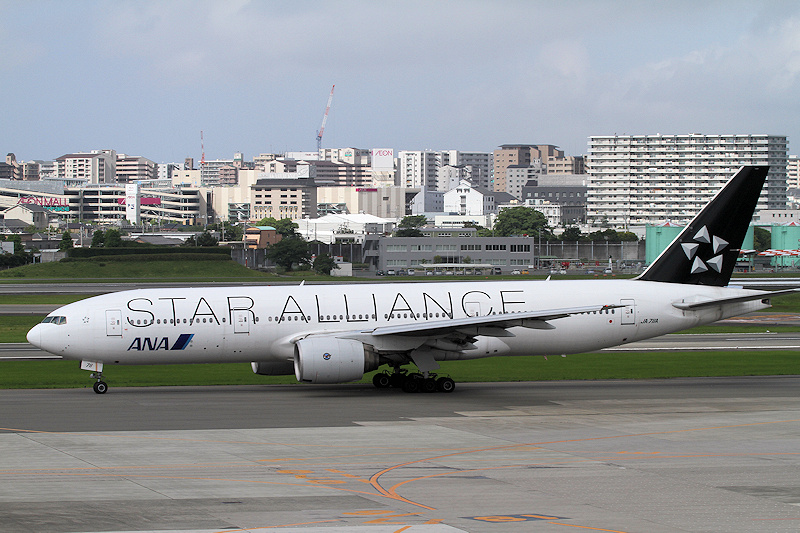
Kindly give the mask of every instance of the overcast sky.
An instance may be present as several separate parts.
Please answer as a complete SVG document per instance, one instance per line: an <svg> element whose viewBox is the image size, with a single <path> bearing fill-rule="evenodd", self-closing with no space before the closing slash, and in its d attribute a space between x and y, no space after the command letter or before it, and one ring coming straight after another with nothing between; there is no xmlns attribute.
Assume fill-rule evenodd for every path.
<svg viewBox="0 0 800 533"><path fill-rule="evenodd" d="M200 160L200 131L204 130L206 159L229 159L238 150L250 161L257 153L313 150L331 85L337 85L322 146L337 147L490 151L506 143L555 143L571 155L586 153L589 135L675 133L754 133L788 135L790 154L800 152L800 1L468 1L190 1L68 1L0 0L0 152L14 152L19 160L52 159L67 153L108 148L160 162L182 162L187 155Z"/></svg>

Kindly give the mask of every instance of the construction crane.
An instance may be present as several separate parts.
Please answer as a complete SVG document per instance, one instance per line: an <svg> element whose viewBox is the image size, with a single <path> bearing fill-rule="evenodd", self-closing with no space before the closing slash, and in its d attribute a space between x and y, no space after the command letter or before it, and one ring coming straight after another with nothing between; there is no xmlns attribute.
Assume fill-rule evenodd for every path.
<svg viewBox="0 0 800 533"><path fill-rule="evenodd" d="M318 130L316 138L317 140L317 147L318 153L321 149L321 143L331 104L333 96L335 85L333 85L328 99L327 104L320 129Z"/></svg>
<svg viewBox="0 0 800 533"><path fill-rule="evenodd" d="M203 170L205 166L205 159L204 144L203 131L202 129L200 133L201 145L201 157L200 166L201 170Z"/></svg>

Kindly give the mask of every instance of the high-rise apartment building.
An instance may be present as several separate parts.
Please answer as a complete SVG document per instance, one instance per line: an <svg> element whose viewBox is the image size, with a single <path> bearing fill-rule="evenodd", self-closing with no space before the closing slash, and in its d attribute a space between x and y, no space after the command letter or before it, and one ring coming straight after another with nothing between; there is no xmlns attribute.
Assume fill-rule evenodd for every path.
<svg viewBox="0 0 800 533"><path fill-rule="evenodd" d="M83 181L91 185L115 183L117 153L113 150L97 150L87 153L77 153L64 155L56 159L58 179L73 182Z"/></svg>
<svg viewBox="0 0 800 533"><path fill-rule="evenodd" d="M793 155L788 157L787 168L787 189L796 189L800 188L800 157Z"/></svg>
<svg viewBox="0 0 800 533"><path fill-rule="evenodd" d="M597 225L607 223L613 227L662 222L668 220L678 223L688 222L716 194L741 165L770 165L769 173L759 203L758 209L782 209L786 203L787 138L783 136L754 134L742 135L706 135L702 134L668 135L590 136L587 163L589 178L587 197L587 223Z"/></svg>
<svg viewBox="0 0 800 533"><path fill-rule="evenodd" d="M446 167L463 167L465 176L474 186L487 187L490 183L492 155L487 152L463 152L455 150L437 151L400 151L398 155L398 162L397 171L400 185L406 187L425 188L432 191L437 190L437 184L450 183L446 176L440 176L440 170Z"/></svg>
<svg viewBox="0 0 800 533"><path fill-rule="evenodd" d="M117 154L116 167L116 181L119 183L132 183L139 180L153 180L158 178L158 170L155 162L140 156L129 156L125 154Z"/></svg>
<svg viewBox="0 0 800 533"><path fill-rule="evenodd" d="M563 170L563 173L575 173L575 161L570 165L560 163L565 161L564 152L554 145L541 145L507 144L496 149L493 154L493 163L492 190L513 193L509 186L506 170L510 166L517 169L532 166L536 160L540 160L538 164L542 167L542 173L548 173L547 162L551 161L554 169ZM571 166L572 170L566 171Z"/></svg>

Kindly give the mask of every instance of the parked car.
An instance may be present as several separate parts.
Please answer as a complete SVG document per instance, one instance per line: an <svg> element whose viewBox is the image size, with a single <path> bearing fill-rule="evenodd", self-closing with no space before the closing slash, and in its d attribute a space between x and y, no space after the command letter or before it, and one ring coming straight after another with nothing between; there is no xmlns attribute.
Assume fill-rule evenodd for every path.
<svg viewBox="0 0 800 533"><path fill-rule="evenodd" d="M408 269L407 271L407 275L411 276L415 275L415 269Z"/></svg>
<svg viewBox="0 0 800 533"><path fill-rule="evenodd" d="M384 276L385 274L386 273L382 270L377 270L376 272L376 276Z"/></svg>
<svg viewBox="0 0 800 533"><path fill-rule="evenodd" d="M521 273L521 271L516 269L511 272L512 275L520 275Z"/></svg>
<svg viewBox="0 0 800 533"><path fill-rule="evenodd" d="M390 276L394 276L395 274L395 270L391 269L389 269L386 274Z"/></svg>

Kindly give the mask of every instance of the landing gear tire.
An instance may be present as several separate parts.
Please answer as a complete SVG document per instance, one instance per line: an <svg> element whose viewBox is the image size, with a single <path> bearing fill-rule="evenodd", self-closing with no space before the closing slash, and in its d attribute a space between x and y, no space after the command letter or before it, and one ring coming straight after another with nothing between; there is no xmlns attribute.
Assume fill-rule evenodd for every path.
<svg viewBox="0 0 800 533"><path fill-rule="evenodd" d="M448 377L441 377L436 382L436 386L437 390L441 392L450 393L454 391L455 387L455 381Z"/></svg>
<svg viewBox="0 0 800 533"><path fill-rule="evenodd" d="M422 380L420 388L421 392L430 393L436 392L437 388L437 383L435 379L431 378L427 378Z"/></svg>
<svg viewBox="0 0 800 533"><path fill-rule="evenodd" d="M420 391L420 380L414 377L410 377L405 380L402 386L402 390L407 393L415 393Z"/></svg>
<svg viewBox="0 0 800 533"><path fill-rule="evenodd" d="M101 381L96 381L93 385L93 389L95 393L99 394L103 394L107 392L108 388L107 384L105 382Z"/></svg>
<svg viewBox="0 0 800 533"><path fill-rule="evenodd" d="M373 385L377 388L381 389L391 387L391 377L388 373L381 372L373 376Z"/></svg>

